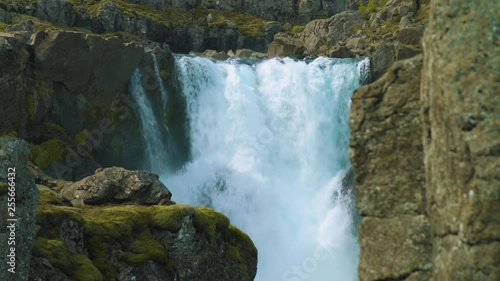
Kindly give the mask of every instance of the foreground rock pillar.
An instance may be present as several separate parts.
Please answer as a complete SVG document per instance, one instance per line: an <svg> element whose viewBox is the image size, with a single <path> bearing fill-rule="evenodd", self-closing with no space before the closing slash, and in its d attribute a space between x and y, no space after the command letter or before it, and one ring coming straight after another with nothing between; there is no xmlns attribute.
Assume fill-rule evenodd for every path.
<svg viewBox="0 0 500 281"><path fill-rule="evenodd" d="M432 230L433 254L433 280L500 280L500 25L498 19L500 8L500 1L432 0L430 21L424 36L424 68L422 74L421 100L423 104L425 162L426 170L427 204Z"/></svg>
<svg viewBox="0 0 500 281"><path fill-rule="evenodd" d="M359 227L359 240L361 252L359 267L359 276L361 281L390 280L429 280L431 265L430 260L431 252L430 225L426 215L425 188L425 174L423 164L422 128L420 112L420 74L422 66L422 55L412 59L397 62L377 81L360 89L353 95L350 124L352 129L350 151L356 182L356 200L359 211L363 218Z"/></svg>
<svg viewBox="0 0 500 281"><path fill-rule="evenodd" d="M0 253L0 280L28 280L31 252L36 232L36 222L39 194L38 190L35 184L35 179L27 167L30 151L28 144L23 140L12 138L0 138ZM10 186L9 183L15 182L15 191ZM8 221L8 219L18 219L15 221ZM8 203L15 203L15 205L8 205ZM12 265L7 263L13 261Z"/></svg>

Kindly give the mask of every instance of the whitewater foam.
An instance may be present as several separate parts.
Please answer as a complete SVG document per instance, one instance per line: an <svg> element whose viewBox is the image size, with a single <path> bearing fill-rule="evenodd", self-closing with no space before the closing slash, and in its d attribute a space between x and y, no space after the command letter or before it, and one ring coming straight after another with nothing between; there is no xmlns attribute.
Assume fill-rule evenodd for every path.
<svg viewBox="0 0 500 281"><path fill-rule="evenodd" d="M309 62L286 59L273 59L262 61L229 60L224 63L201 57L176 56L177 75L186 101L191 143L192 160L176 175L163 175L162 179L172 191L176 202L210 206L228 215L232 223L249 233L259 251L258 273L256 279L262 281L301 280L324 281L343 281L358 280L357 271L359 249L356 239L355 210L351 192L342 192L342 179L350 167L348 153L350 133L348 123L351 94L366 78L368 60L318 58Z"/></svg>

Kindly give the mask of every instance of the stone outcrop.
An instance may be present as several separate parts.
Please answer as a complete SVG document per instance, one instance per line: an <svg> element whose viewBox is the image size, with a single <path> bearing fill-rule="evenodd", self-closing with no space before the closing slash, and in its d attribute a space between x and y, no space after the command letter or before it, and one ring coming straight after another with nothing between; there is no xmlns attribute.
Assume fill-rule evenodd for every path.
<svg viewBox="0 0 500 281"><path fill-rule="evenodd" d="M27 167L30 156L29 146L25 141L18 139L6 137L0 138L0 202L2 210L0 218L0 240L1 238L0 249L1 254L0 261L0 279L8 281L13 280L28 280L30 265L30 258L36 232L36 222L39 193L35 184L34 178ZM13 268L14 273L8 271L9 268ZM16 219L16 221L8 221L8 219ZM13 253L10 248L15 248Z"/></svg>
<svg viewBox="0 0 500 281"><path fill-rule="evenodd" d="M305 42L306 55L317 54L326 54L331 47L349 38L355 31L356 27L361 28L366 21L366 16L364 13L357 11L347 11L324 20L315 20L307 24L301 36L302 41Z"/></svg>
<svg viewBox="0 0 500 281"><path fill-rule="evenodd" d="M115 37L105 39L96 35L88 35L77 32L38 32L33 37L30 46L34 53L34 67L39 73L39 78L46 79L61 83L61 89L62 93L54 92L55 96L66 96L66 91L70 93L81 92L88 92L83 103L88 103L98 106L109 104L124 92L124 88L141 59L145 48L132 43L124 44ZM66 114L65 119L82 119L76 116L72 118ZM81 127L75 129L78 131Z"/></svg>
<svg viewBox="0 0 500 281"><path fill-rule="evenodd" d="M180 53L188 53L192 51L201 52L207 49L214 49L218 51L227 51L231 49L249 48L258 51L265 52L269 43L280 28L280 23L256 17L250 14L242 12L241 9L224 9L223 6L213 7L214 1L209 1L204 5L198 1L189 2L183 1L99 1L41 0L35 5L26 2L14 3L0 1L0 9L6 9L8 16L15 15L20 20L31 20L30 16L36 16L35 24L40 30L66 28L65 29L79 28L98 34L115 35L126 41L141 41L148 40L168 44L173 51ZM19 29L18 24L12 24L11 19L7 24L7 29Z"/></svg>
<svg viewBox="0 0 500 281"><path fill-rule="evenodd" d="M500 184L498 175L500 170L500 134L498 90L500 86L499 41L495 15L500 5L466 1L446 1L436 0L431 3L430 21L423 39L424 57L397 63L379 80L357 91L353 97L351 127L351 154L356 180L356 197L359 210L363 218L358 232L361 250L359 272L361 280L497 280L500 276L500 222L497 214L500 213ZM413 34L421 34L419 29L406 29L397 39L412 44Z"/></svg>
<svg viewBox="0 0 500 281"><path fill-rule="evenodd" d="M196 208L185 205L177 205L169 200L171 195L167 188L158 181L158 175L142 171L129 171L119 168L99 169L95 175L76 183L67 182L50 178L28 163L30 152L28 144L21 139L1 137L0 142L0 202L6 206L10 201L10 178L15 177L15 216L16 220L15 239L15 274L7 272L11 244L0 243L2 253L1 280L59 280L143 280L147 281L168 280L254 280L257 268L257 251L251 239L243 232L230 224L229 219L222 214L205 207ZM75 206L59 194L60 189L65 196L74 186L83 187L89 190L103 190L112 186L119 190L108 201L92 202L105 204L80 207ZM6 215L7 211L2 213L2 228L0 236L4 242L11 236ZM15 168L15 176L9 173L10 167ZM157 203L170 205L150 206Z"/></svg>
<svg viewBox="0 0 500 281"><path fill-rule="evenodd" d="M66 25L70 26L74 22L76 15L73 6L72 2L68 0L43 0L37 2L35 8L34 16L43 20L49 21L63 26Z"/></svg>
<svg viewBox="0 0 500 281"><path fill-rule="evenodd" d="M423 41L425 53L422 77L422 90L425 158L428 212L432 227L433 247L433 280L500 280L500 176L500 101L499 97L500 81L500 43L498 27L498 13L500 3L479 1L447 1L437 0L431 2L430 22Z"/></svg>
<svg viewBox="0 0 500 281"><path fill-rule="evenodd" d="M291 36L285 33L279 33L275 35L273 42L269 46L268 51L268 55L271 57L277 56L284 57L288 56L291 57L300 58L304 56L304 50L305 52L304 43L296 36Z"/></svg>
<svg viewBox="0 0 500 281"><path fill-rule="evenodd" d="M155 72L155 64L157 63L163 82L168 81L173 67L173 57L168 49L152 43L123 43L115 37L108 38L79 32L65 31L38 32L29 37L30 32L0 33L0 59L2 63L0 91L2 100L11 106L1 108L0 113L5 117L0 123L0 131L4 134L14 135L26 139L33 144L33 160L37 166L54 177L72 180L80 179L93 173L95 169L102 165L119 165L134 169L140 168L133 163L139 163L143 154L143 140L140 134L140 124L137 113L137 106L128 92L128 83L133 71L139 67L146 85L145 90L155 106L154 110L159 116L162 95L159 81ZM120 153L126 148L129 153ZM175 134L182 135L182 131Z"/></svg>
<svg viewBox="0 0 500 281"><path fill-rule="evenodd" d="M359 239L361 250L359 273L361 280L428 280L430 276L431 258L432 247L429 222L426 213L425 169L423 165L422 124L420 113L420 74L422 66L422 56L418 56L410 60L399 61L388 70L379 80L358 90L352 98L351 119L350 123L352 131L350 152L356 180L356 200L358 209L363 218L359 227Z"/></svg>
<svg viewBox="0 0 500 281"><path fill-rule="evenodd" d="M147 281L166 280L235 280L251 280L255 277L257 264L257 251L248 236L230 224L228 219L223 215L207 208L194 208L186 205L156 206L151 207L137 206L98 207L82 209L60 205L54 202L41 206L38 222L41 228L33 249L34 263L31 268L31 276L56 276L60 280L130 280L135 278Z"/></svg>
<svg viewBox="0 0 500 281"><path fill-rule="evenodd" d="M130 171L117 167L98 169L95 174L65 187L59 192L75 206L88 205L97 205L105 203L137 204L142 205L170 205L174 203L170 200L172 195L164 184L160 182L158 175L150 172L142 171Z"/></svg>
<svg viewBox="0 0 500 281"><path fill-rule="evenodd" d="M315 18L328 17L332 15L357 6L357 1L341 0L306 0L302 1L282 0L251 0L247 1L231 0L222 0L218 1L206 0L192 0L186 1L164 0L126 0L126 2L149 5L158 9L169 8L173 8L179 11L187 11L195 7L199 6L210 9L214 9L230 11L240 10L261 18L268 20L291 21L298 21L305 23Z"/></svg>
<svg viewBox="0 0 500 281"><path fill-rule="evenodd" d="M370 57L373 78L378 78L396 61L413 57L421 52L420 42L423 35L424 25L427 20L429 1L405 0L386 1L384 6L367 7L361 5L358 11L344 11L326 19L313 20L305 26L304 30L296 34L278 33L269 47L268 52L269 56L287 56L292 55L299 58L307 57L312 58L319 56L325 56L343 58Z"/></svg>
<svg viewBox="0 0 500 281"><path fill-rule="evenodd" d="M204 207L196 208L185 205L177 205L169 200L171 195L164 185L159 182L157 175L142 171L129 171L119 168L109 168L96 171L96 174L76 183L56 181L42 176L37 177L41 196L38 208L37 223L40 229L35 241L29 280L129 280L133 279L149 281L166 280L235 280L254 280L257 268L257 251L251 239L244 233L230 224L228 218L222 214ZM71 203L81 204L79 200L68 201L60 196L59 191L70 199L74 199L78 193L88 206L78 207ZM85 190L99 192L88 195ZM115 189L116 193L109 194L110 189ZM170 205L162 205L150 206L157 203Z"/></svg>

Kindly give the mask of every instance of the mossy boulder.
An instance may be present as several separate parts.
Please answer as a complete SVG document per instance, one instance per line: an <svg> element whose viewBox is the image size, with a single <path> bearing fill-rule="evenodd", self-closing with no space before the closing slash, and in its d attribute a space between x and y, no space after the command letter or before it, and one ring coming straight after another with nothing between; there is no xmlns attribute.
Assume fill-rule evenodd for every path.
<svg viewBox="0 0 500 281"><path fill-rule="evenodd" d="M174 203L170 200L172 195L165 185L160 182L158 175L144 171L131 171L116 167L108 168L98 169L95 174L72 184L66 186L61 190L61 194L75 205L94 205L106 203L128 203L146 205L151 205L162 204L169 205Z"/></svg>
<svg viewBox="0 0 500 281"><path fill-rule="evenodd" d="M74 280L129 280L134 277L143 280L223 280L253 280L256 274L257 250L248 236L230 224L228 218L222 214L204 207L196 208L185 205L157 206L122 205L104 207L98 206L78 208L61 205L52 194L44 190L41 197L37 224L41 226L33 252L36 262L31 273L47 276L62 274ZM49 264L42 272L36 272L40 267L37 259L46 259Z"/></svg>

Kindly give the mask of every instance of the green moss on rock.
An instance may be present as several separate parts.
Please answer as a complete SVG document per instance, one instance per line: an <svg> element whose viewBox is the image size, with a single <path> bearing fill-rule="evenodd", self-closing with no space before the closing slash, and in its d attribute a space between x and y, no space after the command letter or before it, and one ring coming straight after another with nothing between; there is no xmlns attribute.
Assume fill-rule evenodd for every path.
<svg viewBox="0 0 500 281"><path fill-rule="evenodd" d="M139 37L133 34L126 32L108 32L110 33L106 33L102 34L102 37L106 38L115 37L119 39L124 42L140 42L141 40Z"/></svg>
<svg viewBox="0 0 500 281"><path fill-rule="evenodd" d="M66 135L67 132L66 131L62 126L57 124L46 122L45 121L42 125L43 131L48 133L51 135L55 135L62 136Z"/></svg>
<svg viewBox="0 0 500 281"><path fill-rule="evenodd" d="M363 1L359 1L358 10L366 14L373 13L377 11L379 7L383 7L386 3L388 1L384 0L369 0L366 6L364 5Z"/></svg>
<svg viewBox="0 0 500 281"><path fill-rule="evenodd" d="M60 139L52 139L37 145L32 145L31 148L33 155L33 161L39 168L45 169L49 167L51 163L61 160L63 157L65 149L65 146Z"/></svg>
<svg viewBox="0 0 500 281"><path fill-rule="evenodd" d="M33 255L40 257L47 258L51 264L61 270L74 281L100 281L104 279L101 273L94 265L84 254L74 253L68 250L63 241L48 239L42 237L38 237L35 242L33 250Z"/></svg>
<svg viewBox="0 0 500 281"><path fill-rule="evenodd" d="M192 10L193 16L206 20L208 14L212 14L216 20L214 22L209 24L209 26L227 26L228 23L233 23L237 25L239 30L243 35L253 37L260 37L264 36L264 26L272 22L273 21L267 21L245 13L239 12L232 12L216 10L199 8Z"/></svg>
<svg viewBox="0 0 500 281"><path fill-rule="evenodd" d="M294 25L290 31L291 34L294 35L302 32L305 28L305 26L299 25L295 25L295 27Z"/></svg>
<svg viewBox="0 0 500 281"><path fill-rule="evenodd" d="M151 220L153 226L159 229L166 230L172 232L178 232L182 226L182 222L184 217L194 215L195 211L193 207L187 205L179 204L168 206L156 206L152 207L152 213Z"/></svg>
<svg viewBox="0 0 500 281"><path fill-rule="evenodd" d="M140 264L144 263L149 260L153 261L161 265L165 268L167 272L174 272L175 268L173 264L165 247L154 238L148 228L143 233L136 238L128 248L128 251L122 253L121 258L124 261L129 264Z"/></svg>
<svg viewBox="0 0 500 281"><path fill-rule="evenodd" d="M69 207L63 206L52 206L49 204L40 204L37 215L37 224L41 226L40 230L38 235L47 238L52 239L56 239L60 236L59 229L62 222L66 220L73 220L82 223L83 221L81 214L81 210L76 208ZM41 200L47 201L51 198L45 197L41 197ZM41 196L47 195L45 194L41 194ZM43 201L40 203L44 203Z"/></svg>
<svg viewBox="0 0 500 281"><path fill-rule="evenodd" d="M90 132L86 129L83 129L82 131L75 135L75 139L78 144L83 148L86 148L87 146L87 140L88 140L90 136Z"/></svg>
<svg viewBox="0 0 500 281"><path fill-rule="evenodd" d="M207 234L209 239L213 239L215 235L216 229L220 232L228 228L230 224L228 218L224 215L211 209L204 207L200 207L196 209L196 210L193 222L196 229Z"/></svg>
<svg viewBox="0 0 500 281"><path fill-rule="evenodd" d="M65 205L59 196L56 195L58 194L48 188L43 186L38 186L38 189L40 193L39 206L54 205L63 206Z"/></svg>
<svg viewBox="0 0 500 281"><path fill-rule="evenodd" d="M75 7L81 5L87 8L87 11L93 16L99 16L102 12L103 8L106 3L114 3L121 11L125 15L133 17L138 16L149 20L154 23L163 25L170 28L183 27L195 25L198 26L226 26L228 22L234 23L238 26L238 30L245 36L264 36L263 27L271 21L261 19L249 14L241 12L233 12L196 7L186 12L179 12L172 8L168 8L161 10L156 9L150 5L140 4L135 4L120 0L86 1L81 2L76 0L72 0ZM132 35L128 33L118 32L120 33L110 33L105 36L116 36L121 39L135 41L139 39L136 35ZM209 14L214 15L215 21L209 24L206 19Z"/></svg>
<svg viewBox="0 0 500 281"><path fill-rule="evenodd" d="M73 183L71 182L59 179L51 179L47 182L47 186L51 189L57 192L59 192L67 185Z"/></svg>
<svg viewBox="0 0 500 281"><path fill-rule="evenodd" d="M230 225L227 232L229 243L235 247L239 249L239 253L241 257L245 259L251 255L257 256L258 251L251 239L248 235L241 230L232 225Z"/></svg>
<svg viewBox="0 0 500 281"><path fill-rule="evenodd" d="M32 121L34 121L36 116L36 111L37 103L35 97L35 95L28 95L26 99L26 103L29 119Z"/></svg>
<svg viewBox="0 0 500 281"><path fill-rule="evenodd" d="M23 14L13 14L13 22L14 24L18 24L23 22L27 20L31 20L39 31L59 30L76 31L86 33L92 33L90 30L81 28L71 27L59 25L56 24L51 22L41 20L35 17Z"/></svg>
<svg viewBox="0 0 500 281"><path fill-rule="evenodd" d="M17 134L18 135L16 131L12 131L5 133L1 134L1 136L8 137L12 137L17 138Z"/></svg>
<svg viewBox="0 0 500 281"><path fill-rule="evenodd" d="M85 221L84 228L86 233L93 235L100 235L109 237L115 239L119 239L123 237L132 236L133 233L145 228L148 226L148 218L146 214L147 207L139 206L119 206L117 207L93 207L87 208L83 214Z"/></svg>
<svg viewBox="0 0 500 281"><path fill-rule="evenodd" d="M154 236L152 231L165 230L175 233L181 229L184 218L190 217L197 232L203 233L210 239L214 237L216 232L220 232L226 243L226 254L224 258L230 261L237 261L241 270L246 271L249 255L256 255L257 251L249 237L241 231L230 225L227 216L205 207L196 208L185 205L157 206L138 206L134 205L118 206L107 206L76 208L56 205L62 203L45 187L40 187L41 195L39 211L37 221L41 227L34 250L36 256L45 257L56 267L60 269L74 280L114 280L117 270L109 261L110 254L118 248L120 249L118 256L119 260L129 265L139 265L151 260L160 265L168 272L177 272L167 249ZM61 240L60 225L66 220L73 220L82 225L88 256L70 252Z"/></svg>
<svg viewBox="0 0 500 281"><path fill-rule="evenodd" d="M375 40L380 39L381 36L389 33L393 34L398 30L400 17L395 17L391 20L387 20L382 23L380 27L369 27L363 30L362 29L362 33Z"/></svg>
<svg viewBox="0 0 500 281"><path fill-rule="evenodd" d="M4 194L7 194L8 192L9 185L7 183L1 182L0 183L0 196Z"/></svg>

